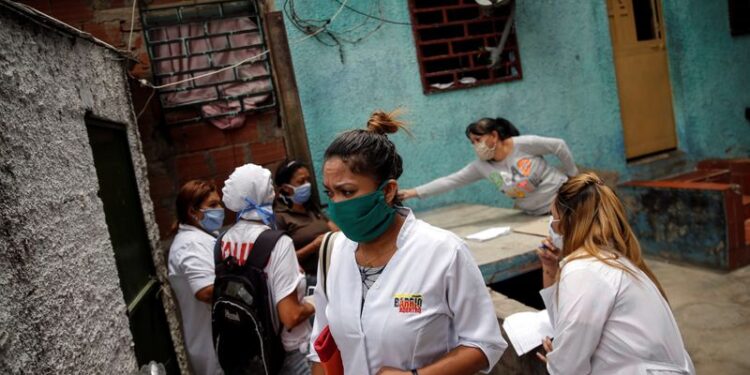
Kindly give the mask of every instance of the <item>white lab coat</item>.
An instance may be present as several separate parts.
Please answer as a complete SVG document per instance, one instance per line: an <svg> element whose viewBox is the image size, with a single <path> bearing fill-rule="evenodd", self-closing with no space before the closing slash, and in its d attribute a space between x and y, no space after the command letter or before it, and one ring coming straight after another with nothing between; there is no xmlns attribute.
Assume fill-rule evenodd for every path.
<svg viewBox="0 0 750 375"><path fill-rule="evenodd" d="M223 374L213 347L211 323L211 305L195 299L195 293L208 286L213 285L215 276L213 251L216 238L198 228L180 223L179 230L170 248L168 264L169 271L168 276L169 282L177 297L182 319L185 344L193 370L196 375L216 375Z"/></svg>
<svg viewBox="0 0 750 375"><path fill-rule="evenodd" d="M621 255L618 261L637 274L637 278L593 258L578 259L563 263L560 281L540 292L547 308L555 333L552 352L547 354L547 368L550 374L620 374L624 375L667 374L695 374L694 366L686 350L677 325L667 301L663 298L655 284L641 271Z"/></svg>
<svg viewBox="0 0 750 375"><path fill-rule="evenodd" d="M315 340L324 326L328 325L340 351L346 374L374 374L381 368L387 366L408 370L432 364L457 346L478 347L485 355L489 364L485 371L490 371L508 346L501 335L494 308L480 272L465 244L453 234L416 219L409 209L399 212L407 217L397 239L397 250L367 294L362 308L361 276L354 256L358 244L341 235L337 237L332 253L328 285L328 300L319 281L315 291L316 315L311 341ZM317 363L319 359L313 350L309 358ZM319 268L318 281L324 277Z"/></svg>

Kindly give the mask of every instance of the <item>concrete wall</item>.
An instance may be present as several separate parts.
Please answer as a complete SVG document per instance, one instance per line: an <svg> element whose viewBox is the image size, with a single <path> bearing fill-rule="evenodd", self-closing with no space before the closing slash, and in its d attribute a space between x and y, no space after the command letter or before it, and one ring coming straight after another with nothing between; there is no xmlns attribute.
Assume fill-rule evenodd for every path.
<svg viewBox="0 0 750 375"><path fill-rule="evenodd" d="M126 374L136 369L131 335L101 200L97 196L99 186L84 121L86 111L100 118L126 125L149 238L154 246L159 239L146 178L146 167L132 110L122 56L93 43L41 27L0 7L0 172L0 321L0 373L55 374Z"/></svg>
<svg viewBox="0 0 750 375"><path fill-rule="evenodd" d="M335 134L347 129L364 126L370 111L377 108L391 109L401 105L407 108L415 138L398 135L393 137L405 161L405 172L400 183L408 188L454 171L475 158L463 134L466 125L476 118L501 115L515 123L522 133L561 137L567 140L578 164L627 179L638 167L629 166L625 159L622 129L605 0L597 1L517 1L517 30L524 80L425 96L422 92L412 32L409 26L387 24L358 44L343 44L343 64L337 48L324 46L312 39L291 46L299 89L315 167L320 172L323 152ZM716 157L747 156L750 152L750 124L742 117L745 106L750 105L750 37L729 37L727 2L664 0L679 146L689 160ZM422 209L458 202L467 202L507 206L512 203L500 195L490 183L482 182L444 195L410 203L415 208ZM295 1L298 13L305 18L327 19L337 10L337 3L324 4ZM409 22L407 0L382 2L385 19ZM362 17L345 9L330 27L335 30L346 30L362 23ZM367 0L351 0L348 4L356 9L378 13ZM347 35L354 39L374 29L378 21L373 21ZM286 18L290 40L299 39L302 35ZM279 10L285 2L276 1Z"/></svg>

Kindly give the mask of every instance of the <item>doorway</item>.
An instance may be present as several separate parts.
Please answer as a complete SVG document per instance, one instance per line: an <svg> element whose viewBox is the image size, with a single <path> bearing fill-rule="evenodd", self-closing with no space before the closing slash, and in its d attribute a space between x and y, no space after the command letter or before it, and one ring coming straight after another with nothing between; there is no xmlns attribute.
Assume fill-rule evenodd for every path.
<svg viewBox="0 0 750 375"><path fill-rule="evenodd" d="M661 0L607 0L610 31L613 49L616 75L624 134L626 157L630 160L676 149L677 143L663 21Z"/></svg>
<svg viewBox="0 0 750 375"><path fill-rule="evenodd" d="M120 124L109 122L87 117L85 121L99 184L99 196L103 204L106 220L118 272L121 288L126 304L130 327L135 347L136 358L139 366L155 361L164 364L168 374L178 374L179 371L164 310L158 294L161 285L155 276L155 269L151 255L151 246L148 238L125 126Z"/></svg>

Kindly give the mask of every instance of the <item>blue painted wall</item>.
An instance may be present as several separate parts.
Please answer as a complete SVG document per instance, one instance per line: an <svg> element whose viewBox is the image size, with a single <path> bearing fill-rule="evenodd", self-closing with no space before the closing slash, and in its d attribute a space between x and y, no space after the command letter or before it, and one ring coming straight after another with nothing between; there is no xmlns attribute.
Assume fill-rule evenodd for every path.
<svg viewBox="0 0 750 375"><path fill-rule="evenodd" d="M579 166L619 173L621 180L628 178L631 172L626 164L606 6L606 1L521 1L517 4L517 31L524 78L518 81L430 95L423 95L411 27L387 24L357 44L343 44L343 64L338 50L310 39L296 43L303 35L286 19L296 76L315 168L319 179L324 150L336 134L351 128L363 127L371 111L380 108L388 110L401 106L409 110L405 117L412 125L414 139L400 133L392 137L405 161L405 172L400 181L401 186L412 187L457 170L475 158L463 132L467 123L482 117L503 116L515 123L522 133L566 138ZM675 109L680 147L691 159L750 155L750 125L743 116L745 106L750 106L750 37L730 38L726 1L700 1L664 0ZM456 191L428 199L411 201L410 206L421 209L462 202L510 206L511 202L503 197L487 182L480 182ZM307 18L328 19L339 7L333 0L304 1L296 0L297 13ZM363 17L344 9L331 26L334 31L355 28L352 38L364 35L378 25L376 20L361 26ZM406 1L383 0L383 17L393 20L410 21ZM348 4L359 10L376 13L371 0L350 0ZM282 8L284 0L277 0L277 8Z"/></svg>

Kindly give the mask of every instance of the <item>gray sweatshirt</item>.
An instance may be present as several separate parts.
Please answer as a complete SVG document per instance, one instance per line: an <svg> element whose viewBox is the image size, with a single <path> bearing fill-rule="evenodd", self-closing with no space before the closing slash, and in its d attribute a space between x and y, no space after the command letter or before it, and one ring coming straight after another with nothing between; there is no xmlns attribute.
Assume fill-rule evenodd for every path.
<svg viewBox="0 0 750 375"><path fill-rule="evenodd" d="M552 202L560 186L571 176L579 174L573 158L564 140L530 135L513 137L514 144L513 151L503 161L486 161L476 160L460 170L452 174L432 181L416 188L417 195L422 198L446 192L486 178L505 194L516 201L516 207L529 214L536 215L542 215L548 213ZM557 169L548 165L542 155L553 154L562 162L564 173Z"/></svg>

